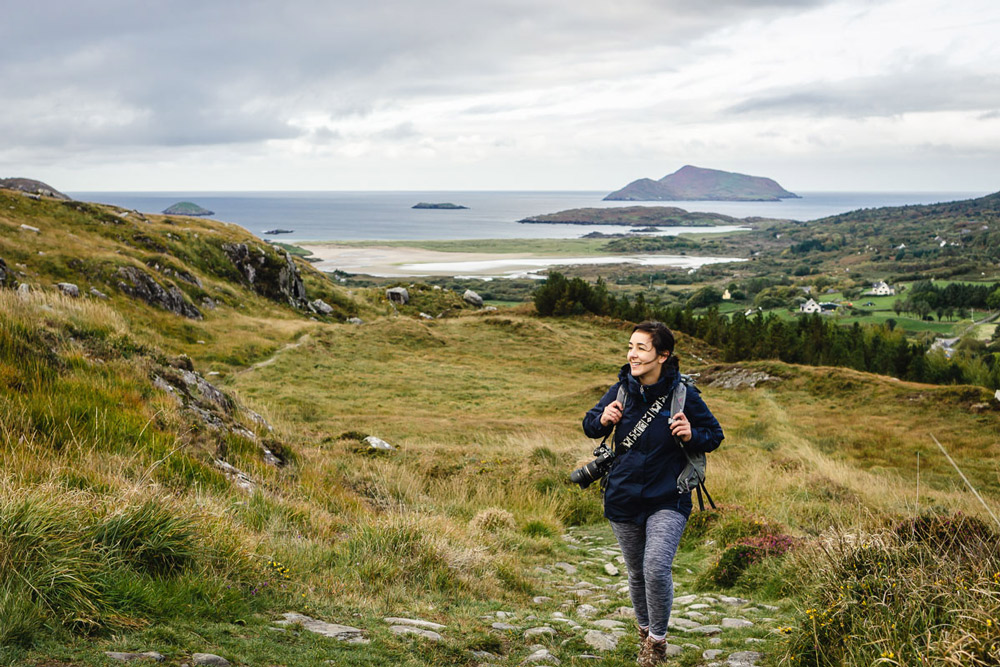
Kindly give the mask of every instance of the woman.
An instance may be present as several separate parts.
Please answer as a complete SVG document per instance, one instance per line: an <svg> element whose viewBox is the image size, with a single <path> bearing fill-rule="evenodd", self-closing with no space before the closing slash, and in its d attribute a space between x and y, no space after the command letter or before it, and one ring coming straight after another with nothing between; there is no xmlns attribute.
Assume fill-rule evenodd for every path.
<svg viewBox="0 0 1000 667"><path fill-rule="evenodd" d="M619 372L619 380L584 417L583 426L586 435L592 438L606 437L614 430L616 455L604 486L604 515L609 520L627 564L630 594L642 640L638 661L640 665L655 665L665 660L666 634L673 598L671 566L692 506L691 493L678 492L676 480L688 461L676 440L682 441L689 453L713 451L724 438L721 427L696 390L688 390L683 410L671 416L669 396L680 381L679 363L673 353L675 343L673 333L663 323L647 321L634 327L628 344L627 363ZM663 408L627 450L619 446L657 399L668 395ZM618 401L620 387L624 389L624 401Z"/></svg>

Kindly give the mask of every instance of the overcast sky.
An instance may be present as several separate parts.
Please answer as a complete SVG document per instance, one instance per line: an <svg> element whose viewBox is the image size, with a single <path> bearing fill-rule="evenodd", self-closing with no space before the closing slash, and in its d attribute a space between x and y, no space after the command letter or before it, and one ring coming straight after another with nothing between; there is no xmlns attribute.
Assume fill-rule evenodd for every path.
<svg viewBox="0 0 1000 667"><path fill-rule="evenodd" d="M0 17L0 177L22 176L42 180L61 190L401 190L446 189L613 190L639 177L659 178L687 164L772 177L791 190L1000 191L1000 2L996 0L546 0L212 0L44 2L8 3Z"/></svg>

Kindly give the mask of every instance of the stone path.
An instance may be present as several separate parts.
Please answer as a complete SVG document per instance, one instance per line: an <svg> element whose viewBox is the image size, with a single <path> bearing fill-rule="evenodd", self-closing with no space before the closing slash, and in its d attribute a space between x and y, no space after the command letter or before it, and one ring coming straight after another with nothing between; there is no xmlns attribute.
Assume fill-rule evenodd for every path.
<svg viewBox="0 0 1000 667"><path fill-rule="evenodd" d="M563 537L573 557L533 570L547 594L534 597L529 609L498 609L479 618L485 628L504 636L507 655L474 650L471 656L481 665L515 665L545 667L599 660L610 652L631 661L637 653L638 640L629 599L624 561L610 531L594 527L584 530L571 530ZM695 663L707 667L756 667L762 659L762 647L778 630L777 608L726 595L685 594L685 589L694 575L675 567L676 596L668 633L668 656L675 657L693 654ZM420 619L387 616L384 620L393 634L414 636L415 640L438 642L447 637L448 626ZM297 623L307 629L353 643L367 643L363 630L326 623L288 613L283 623Z"/></svg>
<svg viewBox="0 0 1000 667"><path fill-rule="evenodd" d="M533 573L543 594L534 597L527 609L498 608L480 617L481 629L498 635L506 654L500 655L484 651L472 651L469 657L477 664L540 667L579 664L613 655L617 661L634 661L639 643L629 599L625 563L608 528L596 526L583 529L570 529L564 537L567 556L549 565L535 568ZM778 608L723 594L696 594L687 592L695 575L674 563L675 601L669 626L667 655L701 667L758 667L769 643L779 632ZM370 630L337 624L295 613L288 613L274 622L273 631L284 632L293 627L334 638L346 644L370 644ZM391 633L417 642L437 643L449 639L449 629L445 624L400 615L382 618ZM125 662L157 662L164 657L151 653L107 654L110 659ZM190 662L196 665L226 665L225 659L209 654L194 654ZM457 629L450 637L460 639Z"/></svg>
<svg viewBox="0 0 1000 667"><path fill-rule="evenodd" d="M622 648L637 652L638 641L628 590L624 560L610 532L595 527L584 530L569 530L564 539L576 557L534 569L534 574L552 590L545 595L534 597L532 610L518 613L510 610L497 611L494 616L483 617L497 631L522 633L528 655L518 661L515 654L484 659L480 664L517 664L554 665L591 659L599 660L602 654ZM684 589L694 575L675 569L675 599L668 637L668 656L692 653L700 656L699 664L714 667L754 667L763 658L759 648L778 630L777 608L733 596L685 594ZM574 638L581 638L589 652L573 651ZM546 644L534 644L542 637Z"/></svg>

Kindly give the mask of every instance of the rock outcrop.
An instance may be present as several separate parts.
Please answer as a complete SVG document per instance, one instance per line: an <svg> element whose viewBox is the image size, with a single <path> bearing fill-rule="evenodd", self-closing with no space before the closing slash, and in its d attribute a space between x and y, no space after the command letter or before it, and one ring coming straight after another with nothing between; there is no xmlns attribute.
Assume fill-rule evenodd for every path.
<svg viewBox="0 0 1000 667"><path fill-rule="evenodd" d="M191 319L202 320L204 315L193 305L189 302L181 291L175 286L165 287L143 271L133 266L123 266L118 269L117 273L118 281L117 285L121 291L130 296L141 300L151 305Z"/></svg>
<svg viewBox="0 0 1000 667"><path fill-rule="evenodd" d="M17 286L17 282L14 278L13 274L7 266L3 259L0 257L0 287L5 287L14 288Z"/></svg>
<svg viewBox="0 0 1000 667"><path fill-rule="evenodd" d="M271 248L270 252L259 246L250 246L244 243L222 244L223 250L236 267L243 279L256 293L276 301L285 302L297 308L307 308L308 304L305 287L298 269L289 253L284 251L283 257L275 256L279 253Z"/></svg>

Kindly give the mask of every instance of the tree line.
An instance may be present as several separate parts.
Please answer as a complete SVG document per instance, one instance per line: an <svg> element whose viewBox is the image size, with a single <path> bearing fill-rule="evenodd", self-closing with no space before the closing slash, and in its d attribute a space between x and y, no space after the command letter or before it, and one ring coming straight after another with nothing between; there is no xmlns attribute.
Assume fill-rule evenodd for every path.
<svg viewBox="0 0 1000 667"><path fill-rule="evenodd" d="M695 315L690 308L677 306L655 307L647 304L641 294L632 299L610 294L605 283L600 279L593 285L579 277L570 279L554 271L534 292L534 301L537 312L544 316L582 315L588 313L632 321L655 319L665 323L670 328L701 339L721 350L726 361L731 362L759 359L775 359L796 364L841 366L920 382L942 384L974 384L1000 389L1000 356L996 353L972 353L956 352L951 359L939 351L929 353L931 343L909 340L904 332L889 325L863 325L841 326L818 314L803 314L792 320L784 320L773 314L760 313L747 317L740 312L727 317L711 307L706 313Z"/></svg>

